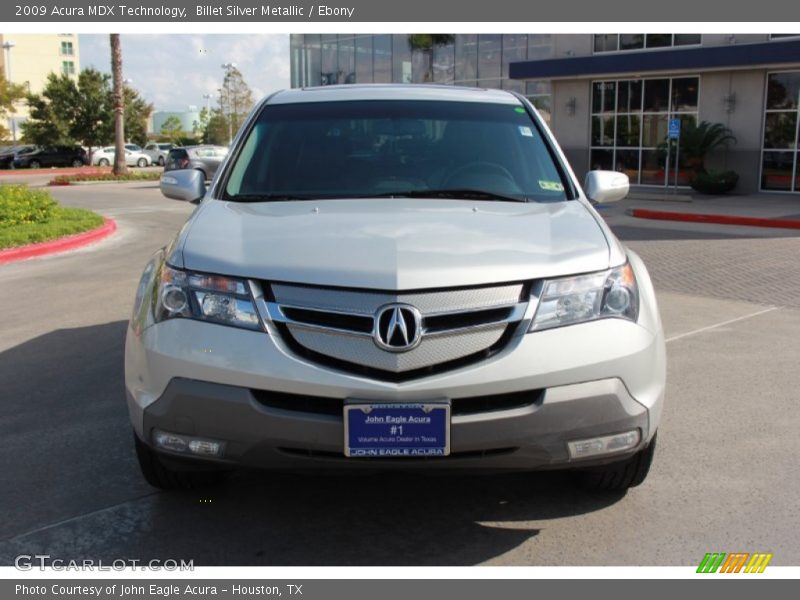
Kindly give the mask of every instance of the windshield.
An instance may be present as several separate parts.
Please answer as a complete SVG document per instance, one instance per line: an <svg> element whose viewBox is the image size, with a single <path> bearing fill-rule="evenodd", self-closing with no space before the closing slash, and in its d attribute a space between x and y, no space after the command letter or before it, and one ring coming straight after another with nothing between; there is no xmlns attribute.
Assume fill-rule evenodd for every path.
<svg viewBox="0 0 800 600"><path fill-rule="evenodd" d="M396 101L388 100L269 105L264 108L250 132L232 169L225 188L225 199L244 201L403 196L530 201L565 201L564 183L538 128L521 105L443 101Z"/></svg>

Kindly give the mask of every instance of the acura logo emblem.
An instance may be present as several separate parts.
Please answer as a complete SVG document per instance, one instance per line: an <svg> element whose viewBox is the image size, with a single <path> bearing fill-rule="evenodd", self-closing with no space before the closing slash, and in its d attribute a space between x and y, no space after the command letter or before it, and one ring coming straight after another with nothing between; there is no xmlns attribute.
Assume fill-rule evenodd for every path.
<svg viewBox="0 0 800 600"><path fill-rule="evenodd" d="M403 352L411 350L419 344L422 331L422 319L420 311L411 305L403 304L388 304L378 309L374 321L373 336L376 344L382 349L393 352Z"/></svg>

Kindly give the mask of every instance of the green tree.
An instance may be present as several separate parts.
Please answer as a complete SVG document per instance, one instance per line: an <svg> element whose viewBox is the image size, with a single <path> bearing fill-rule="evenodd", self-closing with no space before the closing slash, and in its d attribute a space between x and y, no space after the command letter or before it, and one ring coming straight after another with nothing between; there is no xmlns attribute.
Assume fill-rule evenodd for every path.
<svg viewBox="0 0 800 600"><path fill-rule="evenodd" d="M227 145L228 141L228 135L229 129L228 120L220 109L212 109L205 129L203 135L203 142L207 144Z"/></svg>
<svg viewBox="0 0 800 600"><path fill-rule="evenodd" d="M167 118L162 125L160 129L160 133L167 138L174 144L178 144L180 139L184 134L181 122L179 118L173 115Z"/></svg>
<svg viewBox="0 0 800 600"><path fill-rule="evenodd" d="M81 102L80 95L76 81L66 75L57 75L49 73L45 86L41 94L30 94L27 98L29 109L29 117L21 126L23 136L27 142L39 145L66 145L75 143L72 126L76 118L76 114Z"/></svg>
<svg viewBox="0 0 800 600"><path fill-rule="evenodd" d="M110 94L110 84L108 75L91 68L80 72L77 82L77 89L79 97L79 102L70 116L71 121L68 126L70 137L81 144L90 148L106 145L113 137L113 100ZM91 163L91 153L89 157Z"/></svg>
<svg viewBox="0 0 800 600"><path fill-rule="evenodd" d="M4 71L0 68L0 140L4 140L9 139L10 135L9 130L4 125L9 114L13 114L16 112L15 107L15 103L25 98L26 95L24 86L12 83L6 79Z"/></svg>
<svg viewBox="0 0 800 600"><path fill-rule="evenodd" d="M124 123L124 129L128 140L141 146L146 145L148 140L147 135L147 123L154 109L153 105L145 100L136 89L126 85L124 89L125 102Z"/></svg>
<svg viewBox="0 0 800 600"><path fill-rule="evenodd" d="M197 119L193 123L192 134L201 140L205 144L205 136L211 114L209 110L205 107L201 109Z"/></svg>
<svg viewBox="0 0 800 600"><path fill-rule="evenodd" d="M253 94L240 72L235 66L227 67L219 98L219 107L221 114L227 119L228 131L225 142L230 142L254 104Z"/></svg>
<svg viewBox="0 0 800 600"><path fill-rule="evenodd" d="M57 76L51 72L41 95L29 95L30 118L22 125L24 137L29 142L42 145L73 144L77 143L90 147L105 145L112 139L113 116L110 89L109 76L93 69L86 69L80 73L76 81L65 75Z"/></svg>

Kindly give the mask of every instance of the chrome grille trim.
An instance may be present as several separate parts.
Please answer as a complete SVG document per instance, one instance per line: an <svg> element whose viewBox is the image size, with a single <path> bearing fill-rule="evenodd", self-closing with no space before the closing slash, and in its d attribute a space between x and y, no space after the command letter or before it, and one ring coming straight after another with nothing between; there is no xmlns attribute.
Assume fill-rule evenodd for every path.
<svg viewBox="0 0 800 600"><path fill-rule="evenodd" d="M522 283L464 289L401 292L397 293L367 290L360 291L356 290L314 287L280 283L270 285L276 304L322 310L333 312L339 311L351 314L372 315L383 305L394 303L412 304L424 315L493 308L520 302L520 296L524 287Z"/></svg>
<svg viewBox="0 0 800 600"><path fill-rule="evenodd" d="M306 310L310 307L305 307L285 305L280 305L274 302L264 302L265 309L270 320L275 323L280 323L303 329L322 331L329 333L345 335L372 337L372 333L321 325L292 319L283 313L282 308L292 308L300 310ZM356 313L351 313L313 308L313 310L323 313L347 316L351 316ZM359 315L362 316L373 316L371 315Z"/></svg>
<svg viewBox="0 0 800 600"><path fill-rule="evenodd" d="M431 313L423 314L423 320L422 337L431 337L450 334L457 332L478 330L493 326L521 321L525 315L528 302L490 307L494 309L508 308L510 312L507 316L475 325L471 325L460 327L443 328L433 332L427 331L424 322L424 318L430 316L461 315L467 315L481 312L474 310L464 310L460 311ZM285 324L293 327L345 335L372 337L372 333L350 329L334 327L290 318L283 312L283 308L302 310L308 310L308 307L284 305L273 302L263 301L264 311L272 322ZM322 313L346 316L352 316L357 313L350 313L341 311L325 310L315 308L310 309ZM372 315L358 315L372 317Z"/></svg>
<svg viewBox="0 0 800 600"><path fill-rule="evenodd" d="M416 373L441 365L453 364L493 349L521 323L525 323L535 299L530 294L529 285L523 283L505 284L475 288L437 289L429 291L394 292L329 288L251 281L257 308L269 331L280 335L300 353L312 352L307 358L323 363L329 359L341 368L372 369L378 377ZM421 313L421 335L416 345L400 352L391 352L382 348L376 339L378 316L384 306L399 303L409 304Z"/></svg>

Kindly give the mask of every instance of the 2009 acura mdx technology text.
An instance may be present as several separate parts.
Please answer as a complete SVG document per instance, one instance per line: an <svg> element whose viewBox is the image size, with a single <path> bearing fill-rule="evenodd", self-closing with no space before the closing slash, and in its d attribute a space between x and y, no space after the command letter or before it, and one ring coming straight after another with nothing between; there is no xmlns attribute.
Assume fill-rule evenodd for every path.
<svg viewBox="0 0 800 600"><path fill-rule="evenodd" d="M590 203L618 200L628 192L628 177L616 172L590 171L582 190L543 120L524 97L503 91L434 86L348 86L278 92L253 109L208 191L200 171L178 170L162 175L163 194L200 204L174 240L148 263L138 288L125 351L127 399L141 468L149 483L162 488L189 487L232 467L390 469L576 469L588 486L621 490L643 482L653 457L665 386L665 345L652 285L642 260L617 240Z"/></svg>

